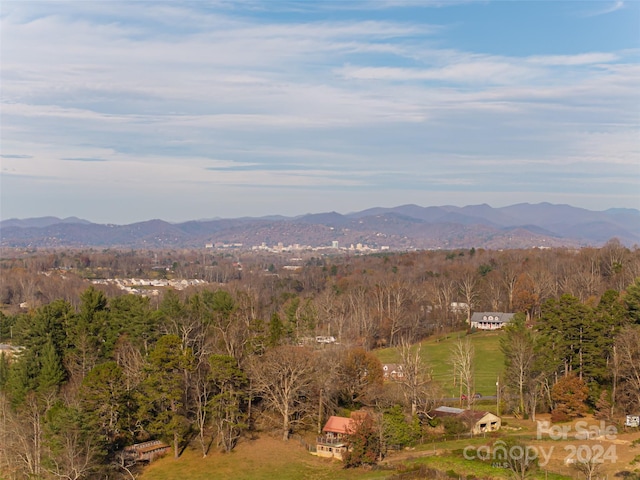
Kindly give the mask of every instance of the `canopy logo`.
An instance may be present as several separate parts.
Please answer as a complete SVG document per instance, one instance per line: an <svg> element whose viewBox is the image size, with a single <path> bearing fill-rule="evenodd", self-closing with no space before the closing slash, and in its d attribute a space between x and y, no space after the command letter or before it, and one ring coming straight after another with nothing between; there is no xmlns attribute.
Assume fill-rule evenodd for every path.
<svg viewBox="0 0 640 480"><path fill-rule="evenodd" d="M511 445L499 439L494 444L478 447L468 446L463 449L463 457L468 460L479 459L485 461L492 461L493 467L512 468L516 465L528 465L536 462L541 467L547 466L556 451L562 449L565 464L574 464L578 463L589 464L615 463L617 459L615 443L607 447L599 443L590 444L586 443L570 443L561 447L556 445ZM585 421L580 421L572 425L552 425L547 421L538 421L536 437L538 441L548 440L559 441L615 440L618 432L615 426L608 425L603 420L598 424L590 424Z"/></svg>

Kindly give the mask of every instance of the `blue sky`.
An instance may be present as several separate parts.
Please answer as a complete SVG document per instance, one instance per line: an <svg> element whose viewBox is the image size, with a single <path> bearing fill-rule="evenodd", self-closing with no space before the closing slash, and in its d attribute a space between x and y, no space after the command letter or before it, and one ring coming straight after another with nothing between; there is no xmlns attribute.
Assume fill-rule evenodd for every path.
<svg viewBox="0 0 640 480"><path fill-rule="evenodd" d="M128 223L155 218L178 221L203 218L315 213L333 210L346 213L376 206L489 204L496 207L523 202L565 203L596 210L618 207L640 208L640 2L634 1L349 1L112 1L38 2L2 0L1 9L1 217L77 216L101 223Z"/></svg>

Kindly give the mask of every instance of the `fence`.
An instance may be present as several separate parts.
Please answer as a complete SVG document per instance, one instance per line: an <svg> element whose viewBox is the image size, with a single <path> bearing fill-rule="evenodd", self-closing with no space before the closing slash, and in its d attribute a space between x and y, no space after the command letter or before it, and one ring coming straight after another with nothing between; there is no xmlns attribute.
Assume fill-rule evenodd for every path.
<svg viewBox="0 0 640 480"><path fill-rule="evenodd" d="M299 445L308 450L309 452L314 453L316 452L316 446L314 443L313 445L308 443L303 437L298 434L291 435L291 439L296 441L300 444Z"/></svg>

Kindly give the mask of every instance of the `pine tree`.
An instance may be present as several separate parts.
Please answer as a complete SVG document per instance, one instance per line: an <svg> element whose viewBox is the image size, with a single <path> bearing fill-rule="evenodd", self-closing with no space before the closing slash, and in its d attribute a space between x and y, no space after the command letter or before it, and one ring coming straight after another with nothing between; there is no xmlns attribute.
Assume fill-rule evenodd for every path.
<svg viewBox="0 0 640 480"><path fill-rule="evenodd" d="M218 442L223 448L225 452L230 452L234 447L242 431L247 428L247 417L242 407L246 403L247 395L248 379L244 373L238 366L236 360L232 357L224 355L212 355L209 359L209 378L213 385L216 393L210 401L210 405L213 421L217 428Z"/></svg>
<svg viewBox="0 0 640 480"><path fill-rule="evenodd" d="M61 359L55 349L53 342L48 341L42 349L40 359L40 369L37 380L38 387L37 388L40 393L55 391L62 384L65 379L66 373L62 365Z"/></svg>
<svg viewBox="0 0 640 480"><path fill-rule="evenodd" d="M150 353L147 369L148 375L142 384L140 400L140 414L149 430L152 434L161 436L173 443L175 459L179 456L179 448L189 427L189 422L186 415L186 377L185 373L193 369L193 356L190 349L182 350L181 339L175 335L165 335L159 339L155 347Z"/></svg>
<svg viewBox="0 0 640 480"><path fill-rule="evenodd" d="M626 291L623 297L624 303L626 307L627 313L628 318L633 322L640 325L640 277L637 277L634 282L634 283L627 287Z"/></svg>
<svg viewBox="0 0 640 480"><path fill-rule="evenodd" d="M86 425L93 431L101 436L101 440L107 448L114 450L118 448L123 441L128 439L128 432L131 426L126 423L130 417L126 414L132 409L131 399L126 387L126 383L122 369L114 362L106 362L95 367L85 376L79 391L79 398Z"/></svg>
<svg viewBox="0 0 640 480"><path fill-rule="evenodd" d="M285 329L283 324L277 312L273 312L269 325L269 335L268 340L269 346L274 347L280 345L283 338L285 334Z"/></svg>

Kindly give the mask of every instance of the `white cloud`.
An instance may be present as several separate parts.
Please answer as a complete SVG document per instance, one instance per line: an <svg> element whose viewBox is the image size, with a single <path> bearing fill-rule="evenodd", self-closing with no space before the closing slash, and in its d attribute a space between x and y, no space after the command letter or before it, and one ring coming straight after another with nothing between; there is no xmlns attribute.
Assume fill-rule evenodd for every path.
<svg viewBox="0 0 640 480"><path fill-rule="evenodd" d="M10 4L2 13L3 150L34 156L32 163L2 160L6 175L45 176L76 186L97 177L114 186L134 185L150 193L159 184L188 193L193 185L261 185L266 188L303 186L344 188L374 185L387 189L403 181L461 188L482 181L482 168L491 175L512 169L514 178L533 165L549 167L580 161L585 168L604 169L607 162L629 168L638 160L637 137L640 70L635 49L521 56L467 51L443 44L441 26L415 22L366 19L367 15L346 16L341 21L313 20L290 22L263 17L231 3L200 10L199 4L143 3L117 4L73 1L67 4ZM104 162L64 162L61 158L101 158ZM475 177L458 173L467 168Z"/></svg>
<svg viewBox="0 0 640 480"><path fill-rule="evenodd" d="M625 7L625 2L621 0L618 0L609 2L605 7L598 10L592 10L584 13L584 16L590 17L604 15L617 11ZM596 4L601 2L592 2Z"/></svg>

